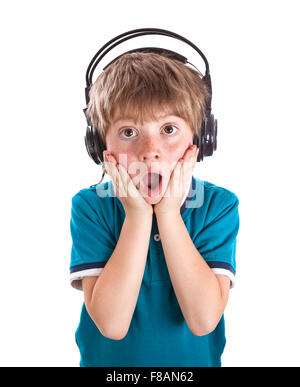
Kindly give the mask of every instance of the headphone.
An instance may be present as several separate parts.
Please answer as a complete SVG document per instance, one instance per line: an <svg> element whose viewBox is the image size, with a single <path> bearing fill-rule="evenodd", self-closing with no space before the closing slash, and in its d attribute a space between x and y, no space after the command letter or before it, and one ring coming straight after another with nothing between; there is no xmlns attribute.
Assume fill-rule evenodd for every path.
<svg viewBox="0 0 300 387"><path fill-rule="evenodd" d="M95 54L88 67L86 73L86 86L85 90L86 108L83 109L87 122L85 141L86 148L89 155L94 161L97 164L103 163L103 152L106 148L97 128L93 127L91 122L86 113L89 100L89 92L92 85L92 77L96 67L103 57L113 48L119 44L129 39L144 35L150 35L154 34L168 36L182 41L194 48L202 58L205 63L206 69L205 76L203 76L198 69L183 56L173 51L155 47L146 47L128 51L118 56L102 69L104 70L121 56L133 52L153 52L161 55L168 54L169 58L178 60L185 64L189 62L201 75L203 80L208 88L210 95L205 107L205 113L201 127L198 133L194 135L193 142L199 149L197 161L203 160L203 157L211 156L217 148L217 120L211 112L211 102L212 92L211 79L209 71L209 65L207 59L197 46L185 38L175 33L166 30L154 28L142 28L126 32L117 36L108 42ZM110 44L111 47L104 51ZM102 180L104 175L103 172Z"/></svg>

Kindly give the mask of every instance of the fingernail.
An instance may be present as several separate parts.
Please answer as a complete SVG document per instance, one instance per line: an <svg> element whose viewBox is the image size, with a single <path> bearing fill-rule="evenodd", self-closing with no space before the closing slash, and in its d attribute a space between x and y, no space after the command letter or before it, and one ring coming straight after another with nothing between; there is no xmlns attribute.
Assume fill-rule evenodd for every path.
<svg viewBox="0 0 300 387"><path fill-rule="evenodd" d="M190 149L193 151L195 151L197 147L195 146L197 145L193 145Z"/></svg>

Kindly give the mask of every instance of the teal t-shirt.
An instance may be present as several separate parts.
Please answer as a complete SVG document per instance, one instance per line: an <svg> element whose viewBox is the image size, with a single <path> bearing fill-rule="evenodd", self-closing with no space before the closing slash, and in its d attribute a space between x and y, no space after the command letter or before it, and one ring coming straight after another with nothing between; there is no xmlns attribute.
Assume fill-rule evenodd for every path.
<svg viewBox="0 0 300 387"><path fill-rule="evenodd" d="M131 366L140 367L184 367L221 366L221 358L226 342L225 335L224 314L213 332L204 336L196 336L190 331L179 306L170 278L165 260L156 219L154 214L147 258L144 274L136 306L127 335L121 340L113 340L103 336L88 314L84 302L82 307L79 325L76 331L75 338L81 355L80 366L121 367ZM81 279L85 276L98 276L111 256L117 244L125 216L122 204L114 193L112 181L81 189L72 199L70 228L72 240L70 271L70 282L74 288L82 290ZM193 176L190 187L182 204L180 212L193 243L214 273L227 275L230 279L233 288L236 269L235 255L236 251L236 240L239 228L238 197L229 190L199 179Z"/></svg>

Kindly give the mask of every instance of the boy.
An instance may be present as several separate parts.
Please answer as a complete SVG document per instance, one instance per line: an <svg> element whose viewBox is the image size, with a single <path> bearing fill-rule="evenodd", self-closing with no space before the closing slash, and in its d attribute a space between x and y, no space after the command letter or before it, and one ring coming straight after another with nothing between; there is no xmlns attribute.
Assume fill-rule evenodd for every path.
<svg viewBox="0 0 300 387"><path fill-rule="evenodd" d="M84 301L76 337L81 356L80 366L93 366L180 367L221 366L221 355L225 345L224 318L223 314L228 300L229 290L234 285L236 237L239 229L238 198L231 191L194 177L192 173L197 157L197 150L191 150L194 133L198 133L203 117L208 91L198 72L178 61L153 53L130 53L120 57L103 72L92 86L87 114L105 141L104 163L111 181L80 190L72 199L71 222L72 248L70 269L72 286L84 291Z"/></svg>

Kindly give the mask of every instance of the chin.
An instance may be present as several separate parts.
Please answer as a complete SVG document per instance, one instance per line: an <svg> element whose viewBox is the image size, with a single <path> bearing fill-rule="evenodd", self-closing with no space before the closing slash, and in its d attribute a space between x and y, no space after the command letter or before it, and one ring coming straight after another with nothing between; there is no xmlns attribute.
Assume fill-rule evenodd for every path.
<svg viewBox="0 0 300 387"><path fill-rule="evenodd" d="M148 197L144 197L144 200L149 204L155 205L156 204L160 202L162 198L160 195L159 197L153 198Z"/></svg>

